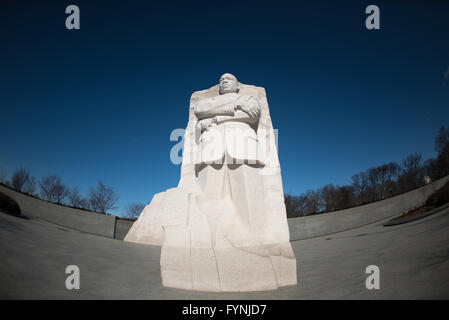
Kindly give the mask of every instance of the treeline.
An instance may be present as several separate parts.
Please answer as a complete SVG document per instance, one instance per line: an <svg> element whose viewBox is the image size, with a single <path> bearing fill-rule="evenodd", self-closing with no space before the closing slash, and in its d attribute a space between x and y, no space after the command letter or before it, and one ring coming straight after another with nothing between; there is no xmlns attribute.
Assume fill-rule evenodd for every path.
<svg viewBox="0 0 449 320"><path fill-rule="evenodd" d="M407 156L400 164L393 162L370 168L364 171L354 174L351 179L351 184L341 186L330 184L316 190L309 190L297 196L291 195L285 195L285 203L288 217L298 217L344 209L384 199L412 190L430 182L436 180L449 174L449 128L443 126L440 130L435 140L435 149L438 155L435 159L432 158L424 161L421 155L417 153Z"/></svg>
<svg viewBox="0 0 449 320"><path fill-rule="evenodd" d="M7 180L5 171L0 170L0 183L19 192L27 194L36 198L54 203L73 207L74 208L106 214L110 211L118 208L117 204L119 197L112 187L108 187L100 180L95 187L91 187L87 195L83 196L77 187L69 188L66 184L62 182L61 178L55 174L44 176L39 181L24 168L20 168L13 173L10 180ZM144 205L140 203L129 204L125 209L123 216L130 218L136 218L143 209Z"/></svg>

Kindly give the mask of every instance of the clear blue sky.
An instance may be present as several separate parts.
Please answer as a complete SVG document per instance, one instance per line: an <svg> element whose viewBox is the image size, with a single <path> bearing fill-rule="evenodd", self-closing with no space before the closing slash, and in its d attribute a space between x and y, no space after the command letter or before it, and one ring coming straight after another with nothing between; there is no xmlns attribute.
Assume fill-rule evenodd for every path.
<svg viewBox="0 0 449 320"><path fill-rule="evenodd" d="M0 166L10 173L19 167L26 167L35 177L56 173L70 186L77 186L85 193L100 179L119 194L121 207L133 202L149 202L154 194L177 185L181 168L170 162L169 152L174 143L169 141L170 131L187 125L189 100L192 92L214 86L222 73L232 72L241 82L265 87L274 127L279 129L279 152L285 193L297 194L330 183L347 184L354 173L391 161L399 162L410 153L419 152L426 158L434 157L434 139L440 127L449 124L449 80L443 76L449 66L449 3L441 1L316 1L312 4L276 1L190 1L157 3L152 1L2 1L0 5L0 135L1 139ZM365 7L377 3L381 12L381 31L365 30ZM71 4L79 5L81 13L81 30L65 29L65 7Z"/></svg>

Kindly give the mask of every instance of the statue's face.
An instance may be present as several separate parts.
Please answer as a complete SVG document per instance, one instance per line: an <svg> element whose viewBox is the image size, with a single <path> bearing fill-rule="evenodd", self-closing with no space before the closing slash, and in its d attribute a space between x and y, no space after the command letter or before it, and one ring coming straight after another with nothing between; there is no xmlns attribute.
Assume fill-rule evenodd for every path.
<svg viewBox="0 0 449 320"><path fill-rule="evenodd" d="M235 76L231 74L227 73L223 75L222 75L219 80L219 86L220 94L222 94L234 92L238 92L239 90L239 85L237 80Z"/></svg>

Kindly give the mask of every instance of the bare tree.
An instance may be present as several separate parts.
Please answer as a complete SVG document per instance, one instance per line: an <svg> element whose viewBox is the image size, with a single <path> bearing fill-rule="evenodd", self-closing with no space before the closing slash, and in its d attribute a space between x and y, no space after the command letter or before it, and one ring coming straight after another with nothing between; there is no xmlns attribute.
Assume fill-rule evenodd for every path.
<svg viewBox="0 0 449 320"><path fill-rule="evenodd" d="M424 172L424 168L422 164L422 157L419 153L411 154L404 159L402 163L402 171L399 180L401 192L405 192L409 190L413 189L421 185L423 180Z"/></svg>
<svg viewBox="0 0 449 320"><path fill-rule="evenodd" d="M36 184L36 180L34 176L31 176L27 182L25 184L23 188L23 192L33 196L37 195L36 194L36 188L37 190Z"/></svg>
<svg viewBox="0 0 449 320"><path fill-rule="evenodd" d="M295 204L296 206L297 216L304 216L310 214L307 210L308 199L306 195L304 194L300 194L300 195L296 197Z"/></svg>
<svg viewBox="0 0 449 320"><path fill-rule="evenodd" d="M70 193L68 187L64 184L63 184L61 180L56 174L46 176L42 177L39 183L41 192L40 191L42 199L46 200L51 202L62 203L65 199Z"/></svg>
<svg viewBox="0 0 449 320"><path fill-rule="evenodd" d="M337 207L337 188L332 184L328 184L323 187L319 190L324 206L324 210L327 212L331 211L335 211Z"/></svg>
<svg viewBox="0 0 449 320"><path fill-rule="evenodd" d="M296 214L296 209L294 201L294 196L288 194L284 194L284 201L286 209L287 217L289 218L298 216Z"/></svg>
<svg viewBox="0 0 449 320"><path fill-rule="evenodd" d="M89 201L90 209L95 212L103 213L107 213L107 211L112 210L117 208L116 205L120 197L114 192L113 188L105 186L101 181L98 181L98 184L96 188L91 188L89 195Z"/></svg>
<svg viewBox="0 0 449 320"><path fill-rule="evenodd" d="M79 190L77 187L73 187L73 188L69 190L67 198L70 205L77 208L82 208L83 202L82 204L83 199Z"/></svg>
<svg viewBox="0 0 449 320"><path fill-rule="evenodd" d="M339 210L347 208L353 206L355 203L355 196L353 187L345 185L346 186L337 186L337 191L336 210Z"/></svg>
<svg viewBox="0 0 449 320"><path fill-rule="evenodd" d="M39 183L40 187L40 194L42 199L48 201L52 202L53 200L53 188L56 183L57 177L56 175L49 175L51 176L46 176L42 177Z"/></svg>
<svg viewBox="0 0 449 320"><path fill-rule="evenodd" d="M88 198L83 197L80 202L79 207L80 208L87 210L92 211L90 204L90 202Z"/></svg>
<svg viewBox="0 0 449 320"><path fill-rule="evenodd" d="M26 193L33 195L36 190L36 185L35 178L29 174L29 173L25 168L21 168L17 170L16 170L13 175L11 179L11 184L10 182L11 187L18 191Z"/></svg>
<svg viewBox="0 0 449 320"><path fill-rule="evenodd" d="M323 211L332 211L346 208L357 205L388 198L402 192L406 192L438 178L449 175L449 127L442 127L439 131L438 135L435 140L435 150L439 153L436 159L429 159L423 164L422 157L419 153L415 153L408 156L402 161L402 167L396 163L392 162L379 166L370 168L352 176L352 182L351 186L335 186L332 184L327 185L317 190L310 190L298 196L290 195L285 195L285 203L288 217L293 217L312 214Z"/></svg>
<svg viewBox="0 0 449 320"><path fill-rule="evenodd" d="M64 203L65 200L69 193L69 190L66 185L62 184L55 186L55 202L60 204Z"/></svg>
<svg viewBox="0 0 449 320"><path fill-rule="evenodd" d="M447 129L444 125L440 129L438 134L436 138L435 139L435 149L438 153L439 154L443 152L445 148L447 148L449 145L449 125Z"/></svg>
<svg viewBox="0 0 449 320"><path fill-rule="evenodd" d="M440 130L435 140L435 150L439 153L436 159L433 163L431 169L432 178L436 179L440 178L449 174L449 125L447 129L443 126Z"/></svg>
<svg viewBox="0 0 449 320"><path fill-rule="evenodd" d="M298 196L294 196L286 194L284 197L287 215L288 218L297 217L307 215L307 213L306 208L308 199L304 193L302 193L302 194Z"/></svg>
<svg viewBox="0 0 449 320"><path fill-rule="evenodd" d="M328 184L320 189L319 192L321 196L322 202L324 206L324 211L328 212L333 211L339 210L350 207L354 204L354 200L355 196L353 187L349 186L335 186L332 184Z"/></svg>
<svg viewBox="0 0 449 320"><path fill-rule="evenodd" d="M303 216L314 214L322 211L323 203L321 198L321 194L317 191L309 190L304 193L302 193L298 196L289 195L287 194L284 196L286 209L288 218Z"/></svg>
<svg viewBox="0 0 449 320"><path fill-rule="evenodd" d="M304 215L309 215L317 213L323 210L324 205L321 196L319 192L314 190L309 190L305 192L306 202L304 210Z"/></svg>
<svg viewBox="0 0 449 320"><path fill-rule="evenodd" d="M371 201L376 201L381 199L380 194L379 188L380 186L379 179L380 171L379 167L372 167L367 170L369 184L368 195L368 199Z"/></svg>
<svg viewBox="0 0 449 320"><path fill-rule="evenodd" d="M400 166L397 163L391 162L390 163L377 167L377 193L376 198L380 200L392 196L396 192L396 188L395 183L397 181L400 170Z"/></svg>
<svg viewBox="0 0 449 320"><path fill-rule="evenodd" d="M71 205L77 208L86 210L91 211L93 211L90 204L90 199L89 199L85 197L81 197L76 203L78 204L76 205ZM69 196L70 198L70 195ZM70 199L69 200L70 202Z"/></svg>
<svg viewBox="0 0 449 320"><path fill-rule="evenodd" d="M20 168L13 173L11 180L11 184L14 189L18 191L22 192L23 188L26 183L30 178L29 172L24 168Z"/></svg>
<svg viewBox="0 0 449 320"><path fill-rule="evenodd" d="M400 165L395 162L390 162L390 163L386 165L388 166L387 171L387 180L386 178L387 188L388 193L387 196L390 197L396 195L398 192L398 188L397 183L399 179L400 175L400 171L401 169Z"/></svg>
<svg viewBox="0 0 449 320"><path fill-rule="evenodd" d="M365 203L369 201L367 193L368 187L369 189L369 184L368 175L366 171L363 171L352 176L352 185L355 195L357 199L357 204L361 204Z"/></svg>
<svg viewBox="0 0 449 320"><path fill-rule="evenodd" d="M125 217L130 218L138 218L138 217L144 209L145 205L141 203L132 203L134 204L129 204L126 208L126 210Z"/></svg>

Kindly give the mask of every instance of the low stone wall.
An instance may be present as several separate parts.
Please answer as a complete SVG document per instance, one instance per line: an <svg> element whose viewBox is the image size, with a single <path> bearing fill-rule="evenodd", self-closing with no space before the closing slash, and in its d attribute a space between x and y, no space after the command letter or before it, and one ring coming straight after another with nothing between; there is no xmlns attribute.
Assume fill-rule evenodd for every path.
<svg viewBox="0 0 449 320"><path fill-rule="evenodd" d="M326 235L347 230L392 217L424 204L429 195L449 181L449 175L425 186L391 198L356 207L323 214L288 219L291 241ZM69 228L111 238L122 240L132 226L133 222L125 219L120 219L114 216L90 212L50 203L17 192L4 186L0 185L0 192L10 197L18 203L22 212Z"/></svg>
<svg viewBox="0 0 449 320"><path fill-rule="evenodd" d="M328 213L288 219L291 240L299 240L338 232L347 230L396 216L416 207L423 205L427 199L428 196L441 187L449 180L449 175L425 186L403 194L380 201L374 202L364 205L351 208Z"/></svg>
<svg viewBox="0 0 449 320"><path fill-rule="evenodd" d="M20 207L22 213L37 217L65 227L106 237L114 238L115 232L116 217L111 215L101 214L91 212L55 204L32 197L0 185L0 192L8 196L17 202Z"/></svg>
<svg viewBox="0 0 449 320"><path fill-rule="evenodd" d="M134 222L134 221L127 220L125 219L121 219L117 218L116 220L115 233L114 239L123 240L130 229Z"/></svg>

